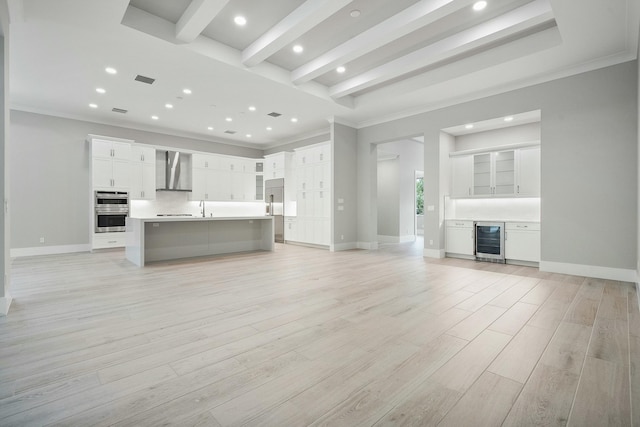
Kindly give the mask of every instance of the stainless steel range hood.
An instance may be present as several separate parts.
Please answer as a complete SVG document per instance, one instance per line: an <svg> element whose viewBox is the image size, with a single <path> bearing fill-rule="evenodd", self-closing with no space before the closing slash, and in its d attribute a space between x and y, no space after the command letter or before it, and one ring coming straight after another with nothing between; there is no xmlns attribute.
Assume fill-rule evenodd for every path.
<svg viewBox="0 0 640 427"><path fill-rule="evenodd" d="M156 187L158 191L192 191L191 162L191 154L174 151L168 151L156 150Z"/></svg>

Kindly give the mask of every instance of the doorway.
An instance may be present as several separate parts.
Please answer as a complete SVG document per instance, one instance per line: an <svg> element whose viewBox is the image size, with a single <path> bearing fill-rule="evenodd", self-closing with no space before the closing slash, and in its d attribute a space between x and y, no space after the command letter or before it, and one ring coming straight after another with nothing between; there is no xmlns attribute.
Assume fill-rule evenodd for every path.
<svg viewBox="0 0 640 427"><path fill-rule="evenodd" d="M424 171L415 171L415 211L414 234L417 236L424 236Z"/></svg>

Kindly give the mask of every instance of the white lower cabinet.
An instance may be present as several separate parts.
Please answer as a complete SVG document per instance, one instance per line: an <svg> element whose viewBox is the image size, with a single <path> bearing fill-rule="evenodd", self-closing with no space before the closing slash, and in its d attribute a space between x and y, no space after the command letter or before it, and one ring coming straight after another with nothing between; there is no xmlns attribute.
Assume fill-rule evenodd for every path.
<svg viewBox="0 0 640 427"><path fill-rule="evenodd" d="M92 249L97 249L116 248L125 246L125 232L112 232L108 233L93 233Z"/></svg>
<svg viewBox="0 0 640 427"><path fill-rule="evenodd" d="M512 260L534 262L540 262L540 223L508 222L505 225L505 259Z"/></svg>
<svg viewBox="0 0 640 427"><path fill-rule="evenodd" d="M469 220L446 220L445 237L445 251L449 254L453 254L473 256L474 254L474 231L473 226L474 222Z"/></svg>
<svg viewBox="0 0 640 427"><path fill-rule="evenodd" d="M284 230L284 237L285 241L298 241L297 228L297 221L295 217L285 217Z"/></svg>

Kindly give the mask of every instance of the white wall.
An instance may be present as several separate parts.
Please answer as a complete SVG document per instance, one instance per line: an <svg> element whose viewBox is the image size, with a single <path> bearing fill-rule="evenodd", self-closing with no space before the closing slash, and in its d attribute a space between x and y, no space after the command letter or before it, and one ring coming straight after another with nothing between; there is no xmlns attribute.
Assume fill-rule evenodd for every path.
<svg viewBox="0 0 640 427"><path fill-rule="evenodd" d="M435 203L437 212L441 206L439 175L433 172L439 169L439 144L440 130L452 126L541 109L541 254L544 267L553 271L570 269L588 271L588 266L594 266L611 277L626 277L637 269L638 259L638 205L638 135L637 131L638 109L638 78L636 61L625 63L437 110L360 129L358 139L359 194L363 195L359 200L359 240L365 248L374 238L377 228L376 219L370 215L371 207L376 205L370 194L375 181L371 169L371 146L407 135L425 134L425 176L427 203ZM444 242L438 237L441 218L425 217L425 241L439 239L437 249L444 249Z"/></svg>
<svg viewBox="0 0 640 427"><path fill-rule="evenodd" d="M486 131L460 135L455 137L455 151L462 151L476 149L492 148L512 144L536 141L540 141L540 122L532 123Z"/></svg>
<svg viewBox="0 0 640 427"><path fill-rule="evenodd" d="M4 9L1 15L3 34L0 38L0 87L0 163L1 167L0 178L0 195L4 206L12 206L15 199L10 198L10 170L11 166L8 160L10 151L9 133L9 26L7 19L6 2L0 6ZM12 232L10 211L3 207L0 211L0 232L2 236L2 246L0 250L0 315L7 315L12 299L10 295L11 272L10 251L10 244Z"/></svg>
<svg viewBox="0 0 640 427"><path fill-rule="evenodd" d="M424 150L422 143L409 139L396 141L378 145L379 152L397 156L395 160L378 161L377 193L378 235L385 236L393 236L395 241L404 241L411 240L415 234L415 171L422 171Z"/></svg>
<svg viewBox="0 0 640 427"><path fill-rule="evenodd" d="M378 225L377 234L380 236L392 236L399 237L400 229L399 207L400 203L399 190L400 187L399 182L400 175L398 158L392 158L394 159L378 160L377 183L377 205Z"/></svg>
<svg viewBox="0 0 640 427"><path fill-rule="evenodd" d="M357 171L355 167L357 160L357 129L338 123L331 123L332 167L332 229L331 250L338 250L353 249L357 247Z"/></svg>

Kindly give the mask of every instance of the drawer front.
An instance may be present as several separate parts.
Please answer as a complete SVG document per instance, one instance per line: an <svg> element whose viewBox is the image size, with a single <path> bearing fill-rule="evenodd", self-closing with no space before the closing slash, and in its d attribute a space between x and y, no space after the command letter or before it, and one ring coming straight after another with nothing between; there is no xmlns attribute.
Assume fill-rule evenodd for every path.
<svg viewBox="0 0 640 427"><path fill-rule="evenodd" d="M465 228L473 228L473 221L467 220L446 220L446 227Z"/></svg>
<svg viewBox="0 0 640 427"><path fill-rule="evenodd" d="M508 231L540 231L540 223L518 222L507 222L505 225L505 229Z"/></svg>
<svg viewBox="0 0 640 427"><path fill-rule="evenodd" d="M104 235L99 234L94 236L93 241L93 249L114 248L121 247L125 247L125 234L127 234L123 232L121 233L117 233L117 235L113 235L112 233L104 233Z"/></svg>

